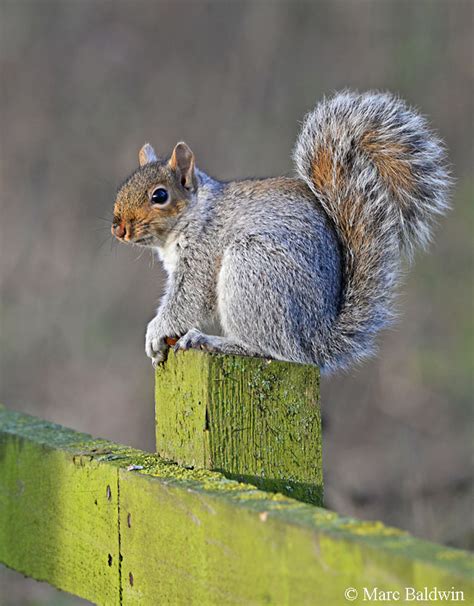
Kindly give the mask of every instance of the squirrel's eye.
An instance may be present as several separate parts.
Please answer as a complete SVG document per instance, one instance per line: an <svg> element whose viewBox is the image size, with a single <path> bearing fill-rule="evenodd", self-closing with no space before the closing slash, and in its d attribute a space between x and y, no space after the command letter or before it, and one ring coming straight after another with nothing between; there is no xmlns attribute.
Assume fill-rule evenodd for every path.
<svg viewBox="0 0 474 606"><path fill-rule="evenodd" d="M151 202L154 204L162 205L166 203L168 201L169 195L166 189L159 187L153 191L151 198Z"/></svg>

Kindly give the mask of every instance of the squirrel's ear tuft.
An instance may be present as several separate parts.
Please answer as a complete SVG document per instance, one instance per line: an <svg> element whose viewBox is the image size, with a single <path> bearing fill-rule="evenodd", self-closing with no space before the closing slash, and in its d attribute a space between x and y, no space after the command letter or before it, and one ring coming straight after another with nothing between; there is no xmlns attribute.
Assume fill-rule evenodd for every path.
<svg viewBox="0 0 474 606"><path fill-rule="evenodd" d="M140 167L142 167L149 163L154 162L158 160L157 156L153 148L149 143L145 143L139 152L139 163Z"/></svg>
<svg viewBox="0 0 474 606"><path fill-rule="evenodd" d="M196 188L195 166L194 155L193 153L187 144L183 142L179 142L175 147L169 162L169 166L180 174L181 179L181 183L186 189L193 190Z"/></svg>

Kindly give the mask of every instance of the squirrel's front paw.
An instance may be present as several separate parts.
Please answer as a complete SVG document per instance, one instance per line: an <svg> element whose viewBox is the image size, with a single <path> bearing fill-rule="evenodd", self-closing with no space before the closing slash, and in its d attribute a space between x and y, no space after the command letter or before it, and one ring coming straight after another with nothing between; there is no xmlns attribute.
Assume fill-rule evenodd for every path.
<svg viewBox="0 0 474 606"><path fill-rule="evenodd" d="M147 328L145 342L145 348L146 354L152 361L153 366L156 368L158 365L166 360L167 354L169 347L166 341L167 334L163 329L162 325L158 318L154 318L148 325Z"/></svg>

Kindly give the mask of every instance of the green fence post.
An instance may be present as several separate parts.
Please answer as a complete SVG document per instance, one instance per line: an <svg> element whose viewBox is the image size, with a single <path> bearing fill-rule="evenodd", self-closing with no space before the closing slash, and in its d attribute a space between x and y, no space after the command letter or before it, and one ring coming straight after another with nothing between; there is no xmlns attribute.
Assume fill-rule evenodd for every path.
<svg viewBox="0 0 474 606"><path fill-rule="evenodd" d="M264 490L280 492L299 500L321 505L323 493L321 421L319 398L319 371L315 367L248 357L213 355L195 351L170 353L167 363L156 370L156 446L158 454L181 465L219 471L228 477L250 483Z"/></svg>

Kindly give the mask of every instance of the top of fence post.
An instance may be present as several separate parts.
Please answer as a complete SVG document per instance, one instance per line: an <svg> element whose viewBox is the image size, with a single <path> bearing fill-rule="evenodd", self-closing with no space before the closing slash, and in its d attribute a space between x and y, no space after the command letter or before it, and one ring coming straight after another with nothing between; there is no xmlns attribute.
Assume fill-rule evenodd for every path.
<svg viewBox="0 0 474 606"><path fill-rule="evenodd" d="M230 478L248 482L268 491L277 491L303 501L321 505L323 492L321 421L319 401L319 371L314 367L250 357L213 355L195 351L175 353L171 352L166 364L156 370L156 449L161 456L185 466L220 471Z"/></svg>

